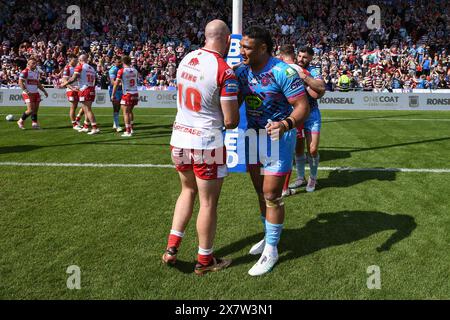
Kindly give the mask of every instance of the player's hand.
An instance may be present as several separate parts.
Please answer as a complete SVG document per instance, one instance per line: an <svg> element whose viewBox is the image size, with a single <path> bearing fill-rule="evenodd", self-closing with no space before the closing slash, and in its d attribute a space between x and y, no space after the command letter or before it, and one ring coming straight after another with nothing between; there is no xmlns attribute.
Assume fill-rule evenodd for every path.
<svg viewBox="0 0 450 320"><path fill-rule="evenodd" d="M265 128L267 132L271 138L271 140L279 140L282 136L286 130L286 128L284 124L280 122L274 122L270 120L269 120Z"/></svg>
<svg viewBox="0 0 450 320"><path fill-rule="evenodd" d="M48 94L45 90L44 93L44 94L46 98L48 98Z"/></svg>
<svg viewBox="0 0 450 320"><path fill-rule="evenodd" d="M304 80L309 76L307 74L302 71L304 70L301 70L298 72L301 79Z"/></svg>

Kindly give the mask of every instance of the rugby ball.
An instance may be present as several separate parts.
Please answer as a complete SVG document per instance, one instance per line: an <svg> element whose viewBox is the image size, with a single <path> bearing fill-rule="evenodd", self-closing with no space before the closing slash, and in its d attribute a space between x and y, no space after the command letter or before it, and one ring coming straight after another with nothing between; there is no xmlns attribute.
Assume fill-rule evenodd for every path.
<svg viewBox="0 0 450 320"><path fill-rule="evenodd" d="M5 121L14 121L14 115L10 114L8 114L5 119L7 120Z"/></svg>

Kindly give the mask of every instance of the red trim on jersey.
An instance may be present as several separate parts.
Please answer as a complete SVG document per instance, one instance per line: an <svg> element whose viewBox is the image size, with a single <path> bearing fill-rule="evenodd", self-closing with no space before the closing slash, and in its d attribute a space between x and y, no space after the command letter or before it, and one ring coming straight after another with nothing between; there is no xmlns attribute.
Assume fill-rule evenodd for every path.
<svg viewBox="0 0 450 320"><path fill-rule="evenodd" d="M124 69L125 68L121 68L118 72L116 78L117 79L118 79L122 80Z"/></svg>
<svg viewBox="0 0 450 320"><path fill-rule="evenodd" d="M220 89L220 96L223 97L237 97L238 95L238 90L235 91L237 92L227 92L226 87L226 81L229 80L235 80L237 86L238 82L236 75L233 70L225 61L221 56L216 56L218 65L217 78L216 76L217 85Z"/></svg>
<svg viewBox="0 0 450 320"><path fill-rule="evenodd" d="M26 69L22 70L21 74L25 75L24 76L23 80L24 79L27 79L28 78L28 74L29 68L24 68Z"/></svg>
<svg viewBox="0 0 450 320"><path fill-rule="evenodd" d="M310 76L311 76L311 73L305 68L301 67L302 70L305 75Z"/></svg>
<svg viewBox="0 0 450 320"><path fill-rule="evenodd" d="M75 67L74 72L75 73L80 73L82 71L83 65L84 64L80 63Z"/></svg>
<svg viewBox="0 0 450 320"><path fill-rule="evenodd" d="M68 65L64 68L63 75L65 77L70 77L70 70L71 66L69 65Z"/></svg>

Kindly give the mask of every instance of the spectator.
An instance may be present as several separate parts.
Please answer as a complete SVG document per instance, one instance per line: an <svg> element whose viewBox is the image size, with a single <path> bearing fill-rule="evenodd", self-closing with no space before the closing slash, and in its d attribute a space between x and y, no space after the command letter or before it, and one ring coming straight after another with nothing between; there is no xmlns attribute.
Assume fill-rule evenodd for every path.
<svg viewBox="0 0 450 320"><path fill-rule="evenodd" d="M338 84L339 91L344 92L348 92L350 88L350 83L351 81L347 74L347 71L345 70L341 73L343 74L339 77Z"/></svg>
<svg viewBox="0 0 450 320"><path fill-rule="evenodd" d="M221 18L231 24L231 1L209 0L172 0L169 5L166 0L156 0L152 3L157 10L148 10L146 0L135 0L132 5L126 2L117 3L112 0L80 1L83 17L81 30L72 31L66 27L67 14L56 15L56 12L66 12L66 3L55 0L47 0L43 3L20 0L5 0L0 13L0 49L1 71L0 82L4 85L17 84L19 70L23 70L27 57L36 56L43 73L41 81L50 85L66 64L68 54L72 53L76 55L86 52L90 59L99 61L99 80L108 69L111 57L128 53L136 62L132 65L144 76L139 81L147 87L160 88L161 79L166 86L175 78L176 66L186 53L202 45L204 38L203 30L206 22L212 18ZM383 0L377 1L382 10L384 24L377 30L368 30L366 24L366 3L355 0L331 3L327 0L305 0L300 3L281 1L268 1L263 4L256 0L244 1L244 20L246 25L258 23L270 29L277 47L287 43L293 44L296 48L307 45L314 49L316 57L313 63L322 67L328 91L337 86L342 70L347 70L351 81L350 88L371 90L369 78L381 70L386 89L404 89L406 77L410 82L413 76L429 75L428 86L442 87L444 78L445 88L450 88L447 81L450 68L449 44L450 30L450 1L429 0L425 3ZM152 70L158 70L157 78L148 77ZM416 12L427 12L430 18L416 14ZM24 12L23 7L30 8ZM197 8L193 13L192 6ZM397 71L401 75L394 76Z"/></svg>

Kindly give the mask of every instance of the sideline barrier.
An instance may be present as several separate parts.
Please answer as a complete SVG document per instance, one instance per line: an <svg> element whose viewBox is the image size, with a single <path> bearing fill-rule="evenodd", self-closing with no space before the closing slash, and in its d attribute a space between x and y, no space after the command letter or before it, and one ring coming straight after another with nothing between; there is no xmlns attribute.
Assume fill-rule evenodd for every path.
<svg viewBox="0 0 450 320"><path fill-rule="evenodd" d="M450 110L450 93L420 93L416 92L408 93L384 93L362 92L345 93L343 92L327 92L319 101L319 107L324 110L328 109L349 110Z"/></svg>
<svg viewBox="0 0 450 320"><path fill-rule="evenodd" d="M450 92L446 90L425 93L421 92L401 93L384 93L362 92L327 92L319 101L319 105L321 109L357 110L450 110ZM176 108L177 91L160 91L147 90L143 91L139 91L139 103L138 107L149 108ZM22 91L19 89L0 89L0 106L25 106L22 97ZM68 106L65 89L46 89L50 96L46 98L41 94L43 100L40 106ZM95 107L111 107L108 90L96 90L96 99L93 105Z"/></svg>
<svg viewBox="0 0 450 320"><path fill-rule="evenodd" d="M139 107L166 108L176 108L177 91L166 91L146 90L144 91L139 91ZM65 89L46 89L49 95L47 99L41 91L40 93L42 101L40 105L52 107L60 106L69 106ZM0 106L24 106L25 104L22 99L22 90L18 89L0 89ZM112 105L110 99L108 90L96 90L96 98L93 107L111 107Z"/></svg>

